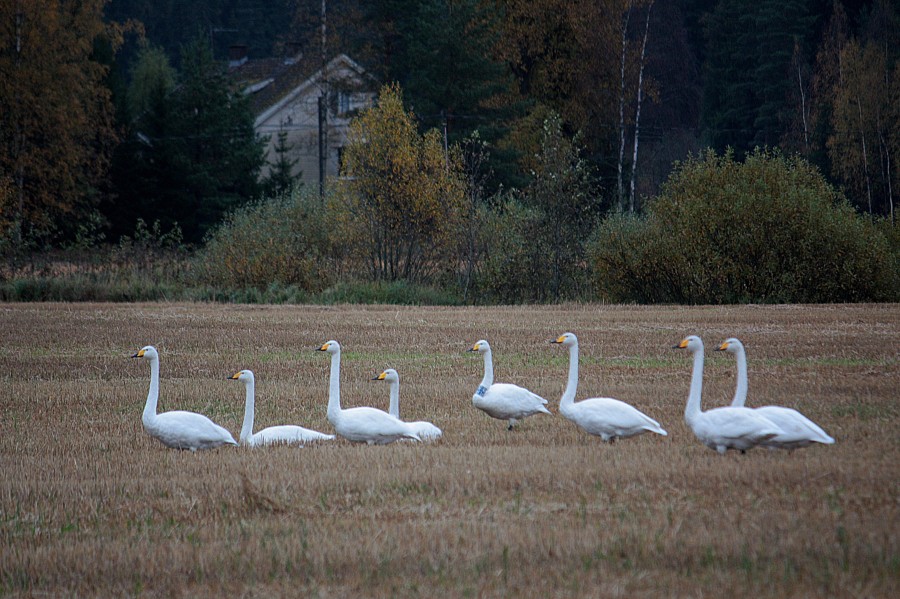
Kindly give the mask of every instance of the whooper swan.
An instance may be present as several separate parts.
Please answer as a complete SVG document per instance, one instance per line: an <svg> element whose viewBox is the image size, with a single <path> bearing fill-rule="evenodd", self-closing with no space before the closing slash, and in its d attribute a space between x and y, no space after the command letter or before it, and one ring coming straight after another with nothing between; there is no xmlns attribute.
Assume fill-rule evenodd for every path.
<svg viewBox="0 0 900 599"><path fill-rule="evenodd" d="M481 353L484 357L484 364L485 374L472 399L474 406L494 418L508 421L508 430L512 430L517 421L538 413L552 414L545 406L549 402L528 390L513 384L499 383L493 383L493 376L492 354L490 346L486 340L479 340L467 351Z"/></svg>
<svg viewBox="0 0 900 599"><path fill-rule="evenodd" d="M337 341L331 340L317 349L331 354L331 364L327 418L339 435L351 441L372 444L387 444L405 438L421 440L418 434L406 423L382 410L370 407L358 407L342 410L340 403L340 358L341 348Z"/></svg>
<svg viewBox="0 0 900 599"><path fill-rule="evenodd" d="M240 444L251 447L278 444L288 444L303 445L312 442L335 439L334 435L330 435L295 425L279 425L266 428L254 434L253 429L255 414L255 376L251 370L241 370L229 378L233 380L238 380L245 384L246 392L245 408L243 424L240 435Z"/></svg>
<svg viewBox="0 0 900 599"><path fill-rule="evenodd" d="M723 454L729 449L735 449L743 452L783 432L779 427L754 411L743 407L722 407L701 412L702 383L704 360L704 347L700 338L692 335L682 340L675 348L686 349L693 354L693 368L689 396L685 411L685 420L699 440L711 449Z"/></svg>
<svg viewBox="0 0 900 599"><path fill-rule="evenodd" d="M559 412L589 434L600 436L603 441L613 442L618 438L626 438L650 432L666 436L667 432L654 420L627 403L611 398L597 397L575 402L578 381L579 361L579 347L577 338L573 333L567 332L551 342L569 348L569 362L568 379L565 391L560 401Z"/></svg>
<svg viewBox="0 0 900 599"><path fill-rule="evenodd" d="M399 408L399 375L395 369L387 369L371 380L382 380L388 382L390 387L389 414L400 419ZM422 440L435 440L442 437L442 430L430 422L422 421L406 422L412 429L416 431Z"/></svg>
<svg viewBox="0 0 900 599"><path fill-rule="evenodd" d="M238 445L229 431L211 421L207 416L187 411L173 411L157 414L157 407L159 392L159 354L153 346L145 346L131 357L149 360L151 367L150 387L142 417L143 426L148 433L170 448L195 450L215 448L224 445Z"/></svg>
<svg viewBox="0 0 900 599"><path fill-rule="evenodd" d="M790 450L805 447L813 443L832 444L836 441L820 427L797 410L779 406L761 406L754 410L780 427L783 433L761 443L761 446L777 449L786 449ZM736 338L729 338L718 347L716 351L724 351L735 355L737 363L737 383L735 395L731 405L737 407L744 407L748 386L747 366L745 349L742 343Z"/></svg>

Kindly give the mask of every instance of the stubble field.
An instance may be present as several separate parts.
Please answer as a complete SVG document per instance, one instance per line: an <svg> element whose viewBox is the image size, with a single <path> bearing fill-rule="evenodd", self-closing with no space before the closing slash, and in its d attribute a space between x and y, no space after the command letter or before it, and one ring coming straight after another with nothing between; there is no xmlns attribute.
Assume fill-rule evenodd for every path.
<svg viewBox="0 0 900 599"><path fill-rule="evenodd" d="M634 307L587 305L491 308L267 307L178 304L0 304L0 596L267 597L271 596L374 597L896 596L900 585L900 403L900 305L690 307ZM342 342L342 404L387 407L388 388L370 379L389 366L401 373L401 413L407 419L432 421L444 430L444 439L432 444L399 443L372 447L337 441L301 448L229 448L193 453L167 449L144 433L140 419L148 387L149 365L129 357L146 343L161 351L160 410L189 409L207 414L237 436L243 414L244 388L226 377L245 367L257 373L256 428L291 423L333 433L325 417L330 357L314 350L330 338ZM712 351L724 338L737 335L747 347L750 379L749 405L777 404L797 408L835 437L837 444L787 452L756 451L720 456L699 444L682 420L692 366L690 356L671 347L689 333L706 341L705 408L729 403L734 387L734 358ZM578 334L581 347L580 399L605 394L629 402L660 422L670 436L646 435L609 445L585 434L557 413L569 356L548 341L566 330ZM482 337L493 345L496 381L520 383L547 398L554 415L530 417L511 432L473 407L470 399L483 374L482 359L464 351Z"/></svg>

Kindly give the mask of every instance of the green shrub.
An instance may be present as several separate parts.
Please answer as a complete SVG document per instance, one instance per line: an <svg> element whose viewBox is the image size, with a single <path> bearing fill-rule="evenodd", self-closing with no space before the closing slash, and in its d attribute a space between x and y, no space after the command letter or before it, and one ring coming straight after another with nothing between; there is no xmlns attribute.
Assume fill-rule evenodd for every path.
<svg viewBox="0 0 900 599"><path fill-rule="evenodd" d="M601 297L616 301L692 303L894 301L899 297L898 245L884 234L884 226L877 227L854 211L841 194L828 184L816 169L801 159L788 159L777 153L757 150L739 164L730 153L718 157L713 151L678 166L656 199L650 202L646 217L611 216L603 222L590 249L596 287Z"/></svg>
<svg viewBox="0 0 900 599"><path fill-rule="evenodd" d="M543 280L547 275L546 269L534 267L539 264L543 246L541 237L532 234L540 215L534 210L524 207L513 200L507 200L494 211L486 211L481 226L481 236L487 241L485 254L479 266L477 281L482 295L481 299L491 303L507 304L538 300L535 296L538 290L543 290L546 286Z"/></svg>
<svg viewBox="0 0 900 599"><path fill-rule="evenodd" d="M297 191L291 196L266 200L239 209L228 216L222 224L209 235L203 248L198 252L192 269L194 281L199 285L227 289L269 289L272 285L296 288L306 293L318 292L329 286L331 277L329 240L324 207L320 198L312 191Z"/></svg>

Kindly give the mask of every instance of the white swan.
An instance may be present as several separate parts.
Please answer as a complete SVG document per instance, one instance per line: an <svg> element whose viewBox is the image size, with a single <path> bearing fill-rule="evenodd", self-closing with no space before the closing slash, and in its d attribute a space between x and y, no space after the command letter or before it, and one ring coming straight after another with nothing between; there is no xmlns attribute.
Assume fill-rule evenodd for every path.
<svg viewBox="0 0 900 599"><path fill-rule="evenodd" d="M560 402L559 412L587 433L598 436L604 441L612 442L619 438L626 438L648 432L653 432L664 436L668 433L654 420L627 403L611 398L597 397L575 402L578 381L579 359L579 349L577 337L569 331L551 342L569 348L569 367L567 384Z"/></svg>
<svg viewBox="0 0 900 599"><path fill-rule="evenodd" d="M244 418L240 436L240 444L252 447L274 444L294 444L301 445L312 442L335 439L334 435L330 435L295 425L283 425L268 427L254 434L253 429L255 414L255 376L251 370L241 370L229 378L233 380L238 380L245 384L246 394Z"/></svg>
<svg viewBox="0 0 900 599"><path fill-rule="evenodd" d="M508 430L511 430L517 421L538 413L552 414L545 406L549 402L528 390L513 384L493 383L493 375L492 354L490 346L486 340L479 340L467 351L483 353L485 373L481 383L472 398L474 406L494 418L502 420L508 420Z"/></svg>
<svg viewBox="0 0 900 599"><path fill-rule="evenodd" d="M195 450L215 448L224 445L237 445L230 432L216 424L204 415L187 411L173 411L157 414L157 407L159 391L159 354L153 346L145 346L131 357L150 360L151 370L150 386L142 418L144 429L152 436L170 448Z"/></svg>
<svg viewBox="0 0 900 599"><path fill-rule="evenodd" d="M371 380L382 380L388 382L390 386L390 400L388 413L393 416L400 419L399 408L399 375L395 369L387 369ZM429 422L423 421L415 421L406 423L416 431L422 440L434 440L439 438L443 435L441 429Z"/></svg>
<svg viewBox="0 0 900 599"><path fill-rule="evenodd" d="M813 443L834 444L835 440L820 427L797 410L779 406L761 406L754 410L780 427L784 432L760 444L765 447L783 449L793 449L805 447ZM743 407L746 399L748 386L747 366L745 349L742 343L736 338L728 338L716 350L735 354L737 363L737 382L735 395L731 405L738 407Z"/></svg>
<svg viewBox="0 0 900 599"><path fill-rule="evenodd" d="M387 444L405 438L421 440L419 436L408 424L381 410L370 407L357 407L344 410L340 405L340 344L332 339L317 349L331 354L331 366L327 418L339 435L351 441L373 444Z"/></svg>
<svg viewBox="0 0 900 599"><path fill-rule="evenodd" d="M783 432L778 426L749 408L739 407L722 407L701 412L702 381L704 360L704 348L701 339L696 336L689 336L673 347L680 349L687 349L693 354L694 359L689 398L685 410L685 420L699 440L707 446L723 454L729 449L735 449L743 452Z"/></svg>

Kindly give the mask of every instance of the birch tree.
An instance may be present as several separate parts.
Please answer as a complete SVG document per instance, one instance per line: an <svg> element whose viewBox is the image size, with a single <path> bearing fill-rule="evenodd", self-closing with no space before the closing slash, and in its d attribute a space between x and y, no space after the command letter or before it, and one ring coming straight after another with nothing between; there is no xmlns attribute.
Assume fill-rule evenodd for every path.
<svg viewBox="0 0 900 599"><path fill-rule="evenodd" d="M896 139L896 98L892 95L895 84L890 80L897 71L900 61L890 64L884 51L877 44L869 43L863 47L854 39L846 44L841 54L842 82L835 90L832 118L832 133L827 142L833 171L845 182L851 195L871 214L893 215L893 194L897 149L892 139Z"/></svg>
<svg viewBox="0 0 900 599"><path fill-rule="evenodd" d="M625 211L626 195L628 200L628 211L633 213L636 209L635 194L635 184L639 144L641 107L644 97L644 71L653 0L647 0L640 2L629 0L622 19L619 76L619 103L617 181L617 197L619 211ZM633 10L645 7L644 24L639 53L630 50L629 27ZM627 195L625 185L625 149L629 124L632 129L632 149L628 177L629 181ZM626 119L626 108L630 109L633 104L633 115Z"/></svg>
<svg viewBox="0 0 900 599"><path fill-rule="evenodd" d="M617 167L617 195L619 211L624 211L625 198L624 185L624 153L626 141L626 125L625 116L626 94L626 71L628 52L628 26L634 2L629 1L623 20L621 32L620 70L619 105L619 121L618 125L619 137L619 143Z"/></svg>
<svg viewBox="0 0 900 599"><path fill-rule="evenodd" d="M650 0L647 5L643 37L639 61L639 69L637 87L637 94L634 123L633 146L633 151L631 167L629 211L633 213L636 209L635 196L635 180L637 171L641 108L643 99L644 83L644 71L647 43L649 35L650 25L650 17L653 4L653 0Z"/></svg>

